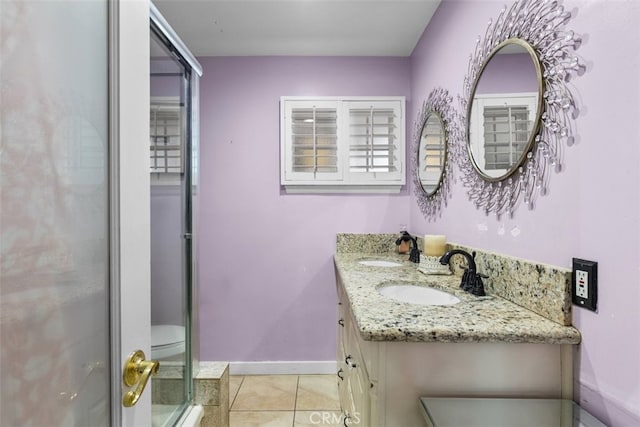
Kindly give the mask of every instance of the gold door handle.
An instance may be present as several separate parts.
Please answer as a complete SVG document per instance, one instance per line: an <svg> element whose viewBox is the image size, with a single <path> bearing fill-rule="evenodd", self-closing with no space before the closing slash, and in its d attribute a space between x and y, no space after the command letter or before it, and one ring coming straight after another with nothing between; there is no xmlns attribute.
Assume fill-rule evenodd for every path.
<svg viewBox="0 0 640 427"><path fill-rule="evenodd" d="M138 350L129 355L125 363L123 374L123 381L126 387L131 387L138 384L136 389L128 391L123 395L123 406L127 407L131 407L136 404L144 390L151 375L156 375L159 367L159 362L152 360L146 361L144 351Z"/></svg>

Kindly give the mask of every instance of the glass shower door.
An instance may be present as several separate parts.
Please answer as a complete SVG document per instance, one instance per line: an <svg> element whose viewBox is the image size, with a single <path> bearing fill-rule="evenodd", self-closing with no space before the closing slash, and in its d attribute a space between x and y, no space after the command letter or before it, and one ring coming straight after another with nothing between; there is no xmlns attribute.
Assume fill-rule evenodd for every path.
<svg viewBox="0 0 640 427"><path fill-rule="evenodd" d="M171 44L152 25L151 38L150 89L150 163L151 184L150 188L151 236L151 321L152 359L160 361L160 370L152 385L153 426L173 425L191 399L190 307L191 267L191 152L190 82L191 71L171 49Z"/></svg>
<svg viewBox="0 0 640 427"><path fill-rule="evenodd" d="M0 255L0 426L108 426L113 423L110 416L109 265L108 148L109 144L109 80L108 9L106 0L49 2L2 0L0 6L0 184Z"/></svg>

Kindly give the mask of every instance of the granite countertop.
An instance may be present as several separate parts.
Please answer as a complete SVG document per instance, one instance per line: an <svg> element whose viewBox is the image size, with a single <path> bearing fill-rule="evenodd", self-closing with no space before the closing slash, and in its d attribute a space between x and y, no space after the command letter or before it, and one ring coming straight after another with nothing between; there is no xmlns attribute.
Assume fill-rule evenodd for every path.
<svg viewBox="0 0 640 427"><path fill-rule="evenodd" d="M477 297L459 289L460 276L426 275L418 271L415 264L407 261L408 255L352 253L335 253L334 258L337 273L342 282L361 337L368 341L449 342L480 342L578 344L581 338L578 330L570 326L564 326L498 296ZM454 294L463 301L454 305L442 306L417 305L395 301L381 295L376 290L379 286L389 282L398 283L408 282L422 284ZM380 259L403 262L401 267L375 267L358 264L361 259Z"/></svg>

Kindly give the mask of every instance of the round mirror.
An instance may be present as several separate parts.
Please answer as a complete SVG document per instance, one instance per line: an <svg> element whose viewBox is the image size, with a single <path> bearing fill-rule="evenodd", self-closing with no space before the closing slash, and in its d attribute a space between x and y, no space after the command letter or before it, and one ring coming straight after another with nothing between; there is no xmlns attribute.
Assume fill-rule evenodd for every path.
<svg viewBox="0 0 640 427"><path fill-rule="evenodd" d="M418 152L417 177L422 189L427 196L433 196L440 187L443 177L447 155L447 134L442 117L435 111L428 112L422 128L417 148Z"/></svg>
<svg viewBox="0 0 640 427"><path fill-rule="evenodd" d="M491 51L486 61L481 68L472 90L472 101L469 105L467 129L469 154L475 169L486 181L499 181L512 175L522 163L533 146L542 112L543 79L539 59L533 48L524 40L511 38L504 41Z"/></svg>
<svg viewBox="0 0 640 427"><path fill-rule="evenodd" d="M418 113L414 126L412 141L411 162L415 170L412 174L413 178L413 191L421 211L428 220L434 220L440 215L450 196L452 161L460 157L462 142L462 132L456 120L458 116L452 104L452 98L447 90L440 88L434 88L429 94Z"/></svg>
<svg viewBox="0 0 640 427"><path fill-rule="evenodd" d="M464 142L462 147L450 142L458 140L450 135L449 156L458 162L462 176L462 182L475 206L486 214L493 213L499 218L503 213L511 217L518 205L523 204L533 210L538 196L547 194L551 171L559 171L562 163L564 143L572 145L575 137L574 122L579 112L571 88L566 84L572 77L583 75L587 67L574 52L582 43L581 37L565 27L572 15L557 1L517 0L508 9L505 5L496 19L491 19L483 37L478 37L475 48L470 57L460 102L463 113L457 127L462 133L460 140ZM526 37L527 41L517 38L520 34ZM519 95L524 95L525 100L518 100Z"/></svg>

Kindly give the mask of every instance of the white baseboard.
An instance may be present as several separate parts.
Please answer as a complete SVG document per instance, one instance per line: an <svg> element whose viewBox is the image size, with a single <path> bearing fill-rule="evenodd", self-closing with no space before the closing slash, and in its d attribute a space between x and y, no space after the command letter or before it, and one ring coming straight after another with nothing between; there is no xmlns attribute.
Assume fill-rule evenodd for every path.
<svg viewBox="0 0 640 427"><path fill-rule="evenodd" d="M229 375L276 375L295 374L302 375L325 374L336 374L337 370L337 361L267 361L263 362L229 362Z"/></svg>
<svg viewBox="0 0 640 427"><path fill-rule="evenodd" d="M618 426L640 426L640 411L636 405L629 403L618 397L585 380L576 380L575 393L574 398L581 406L598 418L607 425Z"/></svg>

